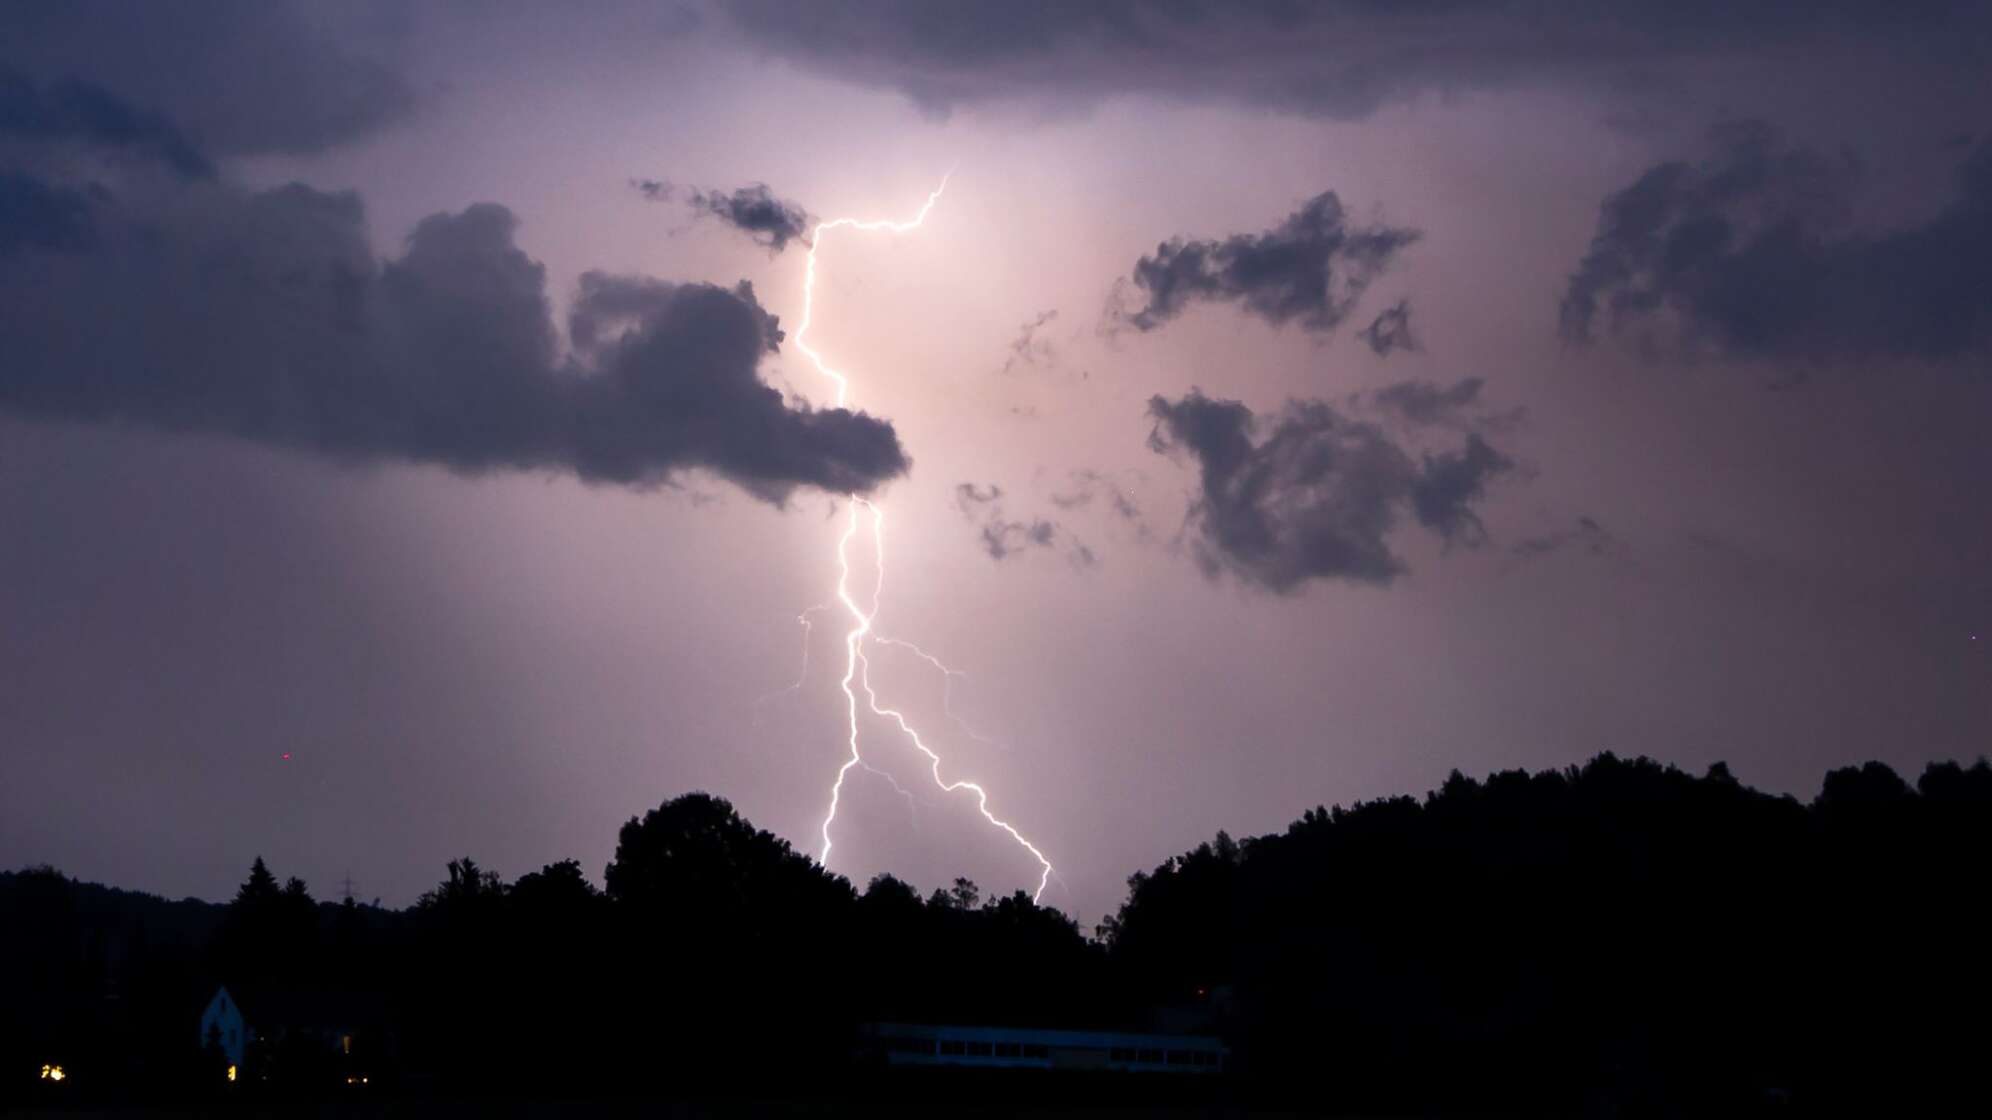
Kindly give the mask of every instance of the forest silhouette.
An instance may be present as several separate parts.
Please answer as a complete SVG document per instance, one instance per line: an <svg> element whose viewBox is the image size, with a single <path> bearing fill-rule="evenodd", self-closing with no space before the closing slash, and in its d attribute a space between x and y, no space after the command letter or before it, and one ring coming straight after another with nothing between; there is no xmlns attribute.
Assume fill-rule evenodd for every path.
<svg viewBox="0 0 1992 1120"><path fill-rule="evenodd" d="M0 1104L48 1088L15 1068L63 1060L78 1091L133 1099L335 1093L361 1075L374 1093L591 1095L772 1094L870 1082L857 1032L873 1021L1219 1034L1232 1050L1223 1093L1311 1110L1858 1111L1981 1096L1991 983L1983 903L1992 844L1992 766L1932 763L1912 786L1880 762L1831 771L1810 803L1745 788L1719 763L1702 775L1606 754L1565 770L1452 777L1431 793L1311 810L1280 833L1236 841L1224 834L1131 879L1121 908L1090 930L1021 892L987 898L967 879L927 893L885 874L859 890L708 793L684 794L623 825L599 889L572 859L507 880L464 857L409 909L319 901L257 860L229 903L176 902L72 881L47 867L0 875L0 940L8 966L0 1045L8 1064ZM337 1020L351 1036L336 1050L300 1031L257 1043L233 1085L196 1029L202 1007L220 984L269 1018ZM1020 1070L995 1091L1036 1092L1048 1075Z"/></svg>

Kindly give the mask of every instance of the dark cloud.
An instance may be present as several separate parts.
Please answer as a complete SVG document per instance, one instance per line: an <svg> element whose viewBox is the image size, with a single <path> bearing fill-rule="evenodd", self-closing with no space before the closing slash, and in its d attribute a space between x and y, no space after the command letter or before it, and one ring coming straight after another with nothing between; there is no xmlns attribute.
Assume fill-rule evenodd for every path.
<svg viewBox="0 0 1992 1120"><path fill-rule="evenodd" d="M1479 432L1468 433L1463 449L1422 455L1422 466L1411 493L1412 508L1420 524L1438 533L1449 547L1455 544L1476 546L1486 541L1485 528L1472 506L1485 496L1487 484L1493 478L1514 468L1514 462L1493 448Z"/></svg>
<svg viewBox="0 0 1992 1120"><path fill-rule="evenodd" d="M1406 514L1451 544L1479 545L1486 537L1474 507L1485 495L1487 481L1511 468L1510 461L1472 432L1461 450L1414 457L1376 425L1348 418L1324 401L1291 401L1278 416L1264 423L1239 401L1213 399L1195 390L1178 401L1153 396L1148 410L1155 423L1149 444L1156 452L1185 454L1195 461L1201 476L1201 495L1186 515L1198 561L1210 577L1227 571L1246 583L1279 593L1293 592L1312 579L1341 579L1386 586L1406 569L1387 539Z"/></svg>
<svg viewBox="0 0 1992 1120"><path fill-rule="evenodd" d="M1369 399L1376 407L1389 412L1412 424L1427 425L1451 424L1459 421L1465 411L1478 403L1484 381L1477 377L1467 377L1447 387L1428 380L1408 380L1392 384L1370 394Z"/></svg>
<svg viewBox="0 0 1992 1120"><path fill-rule="evenodd" d="M1047 309L1022 325L1017 336L1010 344L1010 353L1002 368L1002 373L1008 373L1020 365L1036 366L1049 364L1055 360L1055 352L1052 342L1041 335L1042 330L1057 317L1057 309Z"/></svg>
<svg viewBox="0 0 1992 1120"><path fill-rule="evenodd" d="M746 233L757 243L779 254L792 239L806 242L811 218L800 205L774 196L767 184L755 183L727 193L715 191L693 191L688 200L696 214L712 216Z"/></svg>
<svg viewBox="0 0 1992 1120"><path fill-rule="evenodd" d="M984 488L969 482L958 483L955 489L956 506L969 516L975 516L971 508L987 505L1001 499L1003 495L1001 487L993 483Z"/></svg>
<svg viewBox="0 0 1992 1120"><path fill-rule="evenodd" d="M1397 350L1416 352L1421 348L1411 328L1409 299L1400 299L1396 304L1382 311L1357 336L1380 357L1387 356Z"/></svg>
<svg viewBox="0 0 1992 1120"><path fill-rule="evenodd" d="M1524 560L1533 559L1566 550L1573 550L1600 557L1615 555L1621 550L1617 537L1591 516L1581 514L1569 527L1552 532L1519 540L1510 550L1514 556Z"/></svg>
<svg viewBox="0 0 1992 1120"><path fill-rule="evenodd" d="M294 5L277 0L203 0L199 3L126 4L117 0L19 0L7 6L5 35L0 37L0 66L51 84L51 96L70 100L71 119L116 131L120 105L146 105L147 113L125 123L172 121L191 138L173 158L187 163L195 150L219 154L308 153L362 137L403 117L415 102L403 75L333 34L340 20L320 11L307 20Z"/></svg>
<svg viewBox="0 0 1992 1120"><path fill-rule="evenodd" d="M629 185L648 201L657 202L669 201L675 197L675 188L671 183L661 180L632 178Z"/></svg>
<svg viewBox="0 0 1992 1120"><path fill-rule="evenodd" d="M981 535L984 548L992 558L999 561L1023 548L1048 548L1053 544L1057 534L1057 527L1050 521L1040 518L1034 518L1028 521L1007 521L993 518L982 526Z"/></svg>
<svg viewBox="0 0 1992 1120"><path fill-rule="evenodd" d="M1141 509L1121 484L1103 472L1087 468L1073 471L1066 481L1066 490L1052 494L1052 504L1069 514L1098 505L1134 533L1135 540L1148 540L1147 520L1141 516Z"/></svg>
<svg viewBox="0 0 1992 1120"><path fill-rule="evenodd" d="M1096 499L1104 498L1104 506L1116 517L1131 524L1141 533L1145 535L1147 528L1139 507L1128 493L1117 482L1096 470L1084 469L1071 472L1067 491L1050 495L1053 504L1063 510L1078 510L1092 506Z"/></svg>
<svg viewBox="0 0 1992 1120"><path fill-rule="evenodd" d="M25 248L58 249L79 249L91 243L95 236L94 210L98 192L49 183L29 175L0 171L0 257Z"/></svg>
<svg viewBox="0 0 1992 1120"><path fill-rule="evenodd" d="M182 175L206 178L214 173L211 165L180 130L160 115L136 108L96 85L71 79L58 81L42 89L23 75L0 68L0 138L17 138L50 143L76 142L93 146L128 150L158 159Z"/></svg>
<svg viewBox="0 0 1992 1120"><path fill-rule="evenodd" d="M1571 342L1590 342L1601 325L1612 334L1634 332L1650 350L1706 350L1742 358L1828 360L1877 355L1941 358L1982 349L1992 338L1992 144L1983 144L1960 166L1953 200L1934 216L1877 233L1850 229L1845 217L1854 169L1846 162L1789 146L1763 124L1742 124L1717 131L1713 156L1699 163L1671 162L1657 165L1605 201L1590 249L1571 277L1560 310L1560 333Z"/></svg>
<svg viewBox="0 0 1992 1120"><path fill-rule="evenodd" d="M1330 332L1346 318L1368 286L1403 249L1418 239L1419 231L1381 226L1358 228L1349 226L1342 203L1331 190L1309 200L1274 229L1258 234L1238 234L1219 240L1172 239L1159 245L1155 253L1136 260L1131 285L1145 302L1135 309L1115 308L1114 318L1141 331L1153 330L1174 318L1194 302L1233 302L1277 327L1296 320L1308 332Z"/></svg>
<svg viewBox="0 0 1992 1120"><path fill-rule="evenodd" d="M1003 488L993 483L985 488L964 481L955 487L955 504L965 517L977 525L981 546L992 559L999 561L1032 549L1057 549L1062 543L1068 560L1078 567L1089 567L1097 561L1094 552L1057 523L1044 517L1032 516L1019 520L1005 514Z"/></svg>
<svg viewBox="0 0 1992 1120"><path fill-rule="evenodd" d="M88 235L45 236L1 258L0 409L20 415L217 433L350 459L391 458L474 471L497 468L567 470L591 481L650 485L695 468L714 472L773 502L802 485L837 491L867 490L908 469L892 426L859 412L790 406L757 373L783 336L750 289L588 274L574 303L567 356L550 314L543 267L515 245L515 218L503 207L487 203L422 220L399 257L377 261L368 247L360 199L297 185L256 193L224 184L189 184L157 193L123 190L90 203L59 188L0 178L0 235L20 243L16 228L88 229ZM23 211L54 212L72 224L21 225Z"/></svg>
<svg viewBox="0 0 1992 1120"><path fill-rule="evenodd" d="M1684 55L1760 53L1767 62L1789 57L1802 45L1853 42L1898 59L1914 48L1926 61L1973 68L1987 55L1987 9L1968 0L1903 5L1877 0L1779 0L1749 4L1657 4L1631 0L1447 0L1410 4L1349 0L1170 0L1101 0L1084 4L1039 0L999 4L890 0L798 4L784 0L731 0L720 7L749 40L830 75L896 89L933 110L990 101L1089 101L1126 93L1264 105L1295 112L1351 119L1420 95L1483 88L1558 85L1620 90L1643 67L1679 61Z"/></svg>

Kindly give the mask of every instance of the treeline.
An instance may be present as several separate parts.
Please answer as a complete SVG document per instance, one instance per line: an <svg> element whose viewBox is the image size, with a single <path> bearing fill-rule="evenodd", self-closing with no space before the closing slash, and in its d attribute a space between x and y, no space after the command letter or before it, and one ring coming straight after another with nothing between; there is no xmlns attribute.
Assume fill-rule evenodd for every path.
<svg viewBox="0 0 1992 1120"><path fill-rule="evenodd" d="M1627 1102L1748 1108L1792 1101L1811 1110L1899 1114L1910 1104L1986 1098L1987 1011L1992 1008L1985 905L1992 848L1992 767L1932 764L1913 788L1879 762L1831 772L1811 805L1746 789L1719 763L1704 776L1608 754L1564 771L1498 773L1479 783L1457 774L1422 800L1405 797L1307 813L1283 833L1235 844L1224 836L1131 881L1130 896L1106 934L1111 962L1148 998L1218 981L1236 985L1234 1038L1252 1073L1290 1086L1315 1081L1350 1107L1529 1105L1580 1108Z"/></svg>
<svg viewBox="0 0 1992 1120"><path fill-rule="evenodd" d="M464 858L408 911L319 903L257 862L226 907L157 901L71 882L48 870L0 877L0 948L16 963L0 1046L23 1062L66 1058L99 1085L211 1093L220 1076L194 1025L213 988L313 996L358 1030L354 1052L331 1064L273 1050L256 1055L256 1085L311 1090L362 1067L383 1090L463 1093L762 1092L850 1072L854 1027L869 1021L1218 1031L1234 1048L1234 1091L1305 1107L1396 1110L1451 1107L1853 1110L1980 1095L1991 972L1983 907L1992 834L1992 767L1932 764L1913 787L1880 763L1831 772L1810 804L1746 789L1718 765L1703 775L1604 754L1579 768L1451 779L1432 793L1311 811L1282 833L1237 842L1224 835L1133 879L1120 911L1091 932L1020 893L985 900L967 880L925 895L886 875L859 891L708 794L688 794L624 825L599 889L569 860L507 881Z"/></svg>

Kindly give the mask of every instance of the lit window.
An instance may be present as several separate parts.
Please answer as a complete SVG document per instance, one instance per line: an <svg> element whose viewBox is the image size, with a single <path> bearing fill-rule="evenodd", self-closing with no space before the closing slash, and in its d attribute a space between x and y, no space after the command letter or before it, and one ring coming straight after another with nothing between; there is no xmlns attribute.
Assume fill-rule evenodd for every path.
<svg viewBox="0 0 1992 1120"><path fill-rule="evenodd" d="M227 1068L226 1075L228 1081L233 1082L237 1080L237 1066L231 1063Z"/></svg>

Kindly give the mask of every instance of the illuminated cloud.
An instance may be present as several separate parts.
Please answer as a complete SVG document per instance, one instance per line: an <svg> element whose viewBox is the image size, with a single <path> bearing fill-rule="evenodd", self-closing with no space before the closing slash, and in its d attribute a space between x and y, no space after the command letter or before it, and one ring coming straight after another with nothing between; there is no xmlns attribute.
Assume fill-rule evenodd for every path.
<svg viewBox="0 0 1992 1120"><path fill-rule="evenodd" d="M1416 456L1374 424L1352 419L1322 401L1292 401L1275 417L1263 421L1240 401L1215 399L1196 390L1176 401L1155 395L1149 402L1152 450L1188 457L1200 472L1200 494L1185 517L1196 558L1208 576L1227 572L1248 584L1279 593L1292 593L1311 580L1330 578L1385 586L1406 570L1387 538L1407 516L1451 545L1478 546L1487 536L1475 509L1492 479L1512 469L1512 462L1476 432L1469 432L1461 449Z"/></svg>
<svg viewBox="0 0 1992 1120"><path fill-rule="evenodd" d="M767 184L755 183L730 192L693 191L688 200L696 215L713 217L747 234L751 239L777 253L786 248L790 241L806 240L811 218L800 205L774 196Z"/></svg>
<svg viewBox="0 0 1992 1120"><path fill-rule="evenodd" d="M1113 308L1112 319L1143 332L1155 330L1197 302L1229 302L1277 327L1295 321L1306 331L1326 333L1342 323L1370 284L1402 250L1420 238L1417 230L1380 226L1358 228L1348 225L1343 205L1333 191L1325 191L1309 200L1274 229L1256 234L1238 234L1215 240L1170 239L1136 262L1130 284L1140 306ZM1125 280L1116 297L1130 295Z"/></svg>
<svg viewBox="0 0 1992 1120"><path fill-rule="evenodd" d="M783 334L746 284L730 288L588 274L573 305L568 356L551 317L543 267L516 246L513 214L489 202L422 220L399 257L377 261L368 247L359 197L294 185L260 193L220 184L190 185L151 205L16 176L0 178L0 294L15 311L0 321L0 410L25 415L216 433L349 459L397 459L464 470L565 470L589 481L643 485L668 482L681 470L709 470L774 503L800 485L843 493L868 490L908 469L908 461L889 423L852 410L793 407L759 377L759 361L776 350Z"/></svg>

